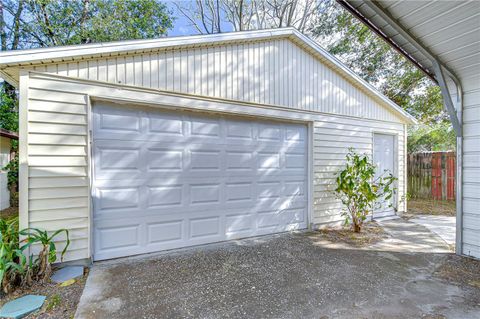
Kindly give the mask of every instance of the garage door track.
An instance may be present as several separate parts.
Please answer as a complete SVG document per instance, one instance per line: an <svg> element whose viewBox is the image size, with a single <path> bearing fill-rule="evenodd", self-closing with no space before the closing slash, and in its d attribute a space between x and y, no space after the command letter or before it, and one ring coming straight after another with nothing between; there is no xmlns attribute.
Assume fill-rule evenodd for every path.
<svg viewBox="0 0 480 319"><path fill-rule="evenodd" d="M368 250L328 248L318 242L318 233L305 232L268 236L183 250L171 253L129 258L95 264L91 272L75 318L422 318L480 318L480 286L456 284L439 277L436 273L440 266L450 259L456 257L448 253L404 252L383 251L379 248Z"/></svg>

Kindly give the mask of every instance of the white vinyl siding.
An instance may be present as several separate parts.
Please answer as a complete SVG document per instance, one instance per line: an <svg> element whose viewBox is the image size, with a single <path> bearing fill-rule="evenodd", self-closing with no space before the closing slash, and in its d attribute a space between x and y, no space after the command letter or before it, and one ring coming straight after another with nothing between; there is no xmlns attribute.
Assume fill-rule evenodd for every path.
<svg viewBox="0 0 480 319"><path fill-rule="evenodd" d="M32 70L86 79L171 91L271 105L278 105L314 111L389 121L401 121L398 115L375 99L366 94L365 90L339 74L331 63L323 62L288 39L274 39L261 41L183 49L172 49L129 56L121 56L74 62L34 66Z"/></svg>
<svg viewBox="0 0 480 319"><path fill-rule="evenodd" d="M88 96L99 96L107 98L123 98L129 101L137 100L142 103L182 106L202 110L230 112L258 117L263 116L309 122L313 122L313 170L312 174L313 184L312 194L313 210L309 223L322 224L341 220L340 214L341 206L332 193L335 173L341 166L345 155L349 147L355 147L358 151L371 154L374 131L398 135L398 146L399 198L404 196L405 146L405 124L399 123L340 116L283 108L264 107L260 105L231 102L220 100L206 100L195 97L169 94L151 90L140 91L134 88L120 88L94 82L71 80L38 74L30 74L28 82L28 181L29 185L28 200L28 226L45 228L51 230L62 228L69 229L72 241L66 260L72 260L90 257L91 237L90 239L89 166L87 124ZM403 212L403 203L398 209Z"/></svg>
<svg viewBox="0 0 480 319"><path fill-rule="evenodd" d="M373 133L381 133L395 135L397 139L398 151L396 155L398 180L397 185L398 190L396 207L402 213L405 209L405 202L401 200L405 194L405 147L404 126L399 123L388 123L376 121L361 122L348 118L329 116L321 116L314 122L314 142L313 146L314 176L314 213L312 222L319 224L342 221L341 213L342 205L340 201L335 198L335 173L341 169L347 152L350 147L355 148L357 152L364 153L372 157L373 141Z"/></svg>
<svg viewBox="0 0 480 319"><path fill-rule="evenodd" d="M463 180L463 253L480 259L480 155L480 77L478 75L466 81L464 86L463 131L463 172L462 176Z"/></svg>

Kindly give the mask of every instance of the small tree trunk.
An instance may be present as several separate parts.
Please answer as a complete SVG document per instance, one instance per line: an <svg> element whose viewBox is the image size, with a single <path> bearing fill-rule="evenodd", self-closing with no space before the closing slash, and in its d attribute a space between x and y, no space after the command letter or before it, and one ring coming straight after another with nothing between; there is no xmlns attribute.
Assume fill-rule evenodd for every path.
<svg viewBox="0 0 480 319"><path fill-rule="evenodd" d="M359 223L355 222L353 224L354 232L356 233L360 233L361 231L361 225Z"/></svg>

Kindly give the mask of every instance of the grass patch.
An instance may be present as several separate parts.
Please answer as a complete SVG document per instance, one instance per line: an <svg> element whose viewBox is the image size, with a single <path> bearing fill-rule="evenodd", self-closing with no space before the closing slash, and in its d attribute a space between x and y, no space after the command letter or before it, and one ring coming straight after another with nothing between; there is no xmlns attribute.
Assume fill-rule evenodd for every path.
<svg viewBox="0 0 480 319"><path fill-rule="evenodd" d="M355 233L350 227L334 228L328 228L322 229L318 231L322 238L334 243L338 243L340 242L356 248L366 247L379 242L389 237L384 230L378 223L372 221L364 224L360 233Z"/></svg>
<svg viewBox="0 0 480 319"><path fill-rule="evenodd" d="M408 214L413 215L425 214L430 215L455 216L456 212L456 208L455 201L443 201L428 199L410 199L407 204L408 210Z"/></svg>

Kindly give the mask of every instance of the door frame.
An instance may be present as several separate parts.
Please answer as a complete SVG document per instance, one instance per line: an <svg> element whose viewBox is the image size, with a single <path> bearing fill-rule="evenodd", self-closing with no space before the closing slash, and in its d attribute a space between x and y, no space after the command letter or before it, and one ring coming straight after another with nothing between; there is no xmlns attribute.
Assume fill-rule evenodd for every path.
<svg viewBox="0 0 480 319"><path fill-rule="evenodd" d="M393 183L397 190L393 196L393 208L397 216L399 204L398 187L399 178L398 180L399 166L399 148L398 144L399 138L399 133L395 133L390 131L374 130L372 132L372 156L371 160L374 165L374 159L375 135L385 135L393 137L394 148L393 155L393 168L394 170L393 175L398 179ZM374 217L374 213L372 213L372 220Z"/></svg>
<svg viewBox="0 0 480 319"><path fill-rule="evenodd" d="M88 161L89 167L88 171L89 187L89 217L90 221L88 224L90 234L88 242L91 262L95 261L94 254L94 227L93 186L95 176L94 173L94 162L93 157L94 147L93 128L94 112L93 114L94 105L99 102L106 102L116 104L120 107L136 106L144 108L150 108L154 110L162 111L192 112L191 113L214 115L221 115L233 117L237 116L245 118L253 117L268 121L302 124L306 126L307 132L306 150L307 158L307 179L306 183L307 187L306 194L307 198L306 229L312 229L313 211L313 185L314 181L313 174L313 140L314 120L301 117L293 117L273 116L268 114L262 115L257 114L253 115L246 112L215 110L209 109L205 110L186 106L160 104L128 99L88 95L87 110L87 114L88 122L87 126L88 132L87 136L88 152ZM268 106L258 105L262 108L268 108ZM291 113L295 113L294 109ZM275 109L270 110L275 111Z"/></svg>

